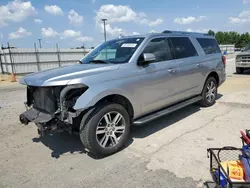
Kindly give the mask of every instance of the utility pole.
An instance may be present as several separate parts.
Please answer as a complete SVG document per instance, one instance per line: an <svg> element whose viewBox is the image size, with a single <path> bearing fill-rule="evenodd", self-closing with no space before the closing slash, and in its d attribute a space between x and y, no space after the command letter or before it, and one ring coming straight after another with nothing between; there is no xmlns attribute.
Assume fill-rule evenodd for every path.
<svg viewBox="0 0 250 188"><path fill-rule="evenodd" d="M38 39L40 48L42 48L41 41L43 39Z"/></svg>
<svg viewBox="0 0 250 188"><path fill-rule="evenodd" d="M104 38L106 42L106 23L107 19L100 19L103 21L104 27Z"/></svg>

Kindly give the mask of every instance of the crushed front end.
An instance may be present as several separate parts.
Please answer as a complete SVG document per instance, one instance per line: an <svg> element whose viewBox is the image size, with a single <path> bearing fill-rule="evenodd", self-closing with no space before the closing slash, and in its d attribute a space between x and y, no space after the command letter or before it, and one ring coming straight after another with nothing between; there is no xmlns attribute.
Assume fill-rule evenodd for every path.
<svg viewBox="0 0 250 188"><path fill-rule="evenodd" d="M64 131L66 130L70 132L75 128L77 129L77 126L74 125L74 121L81 113L81 111L77 111L73 109L73 107L78 97L82 95L86 91L88 87L82 84L77 85L61 86L36 87L38 86L27 86L27 100L25 103L27 109L24 113L20 114L20 119L21 123L26 125L31 122L33 122L37 125L38 129L38 133L43 136L43 135L51 133Z"/></svg>

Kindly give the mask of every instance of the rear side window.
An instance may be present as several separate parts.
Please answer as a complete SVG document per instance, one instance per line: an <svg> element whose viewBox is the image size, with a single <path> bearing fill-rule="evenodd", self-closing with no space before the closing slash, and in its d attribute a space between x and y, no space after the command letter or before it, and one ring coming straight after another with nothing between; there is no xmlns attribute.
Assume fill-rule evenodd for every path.
<svg viewBox="0 0 250 188"><path fill-rule="evenodd" d="M198 56L198 54L195 48L192 43L188 37L170 37L169 36L168 41L170 48L171 54L173 55L174 59L178 59L185 58L189 57Z"/></svg>
<svg viewBox="0 0 250 188"><path fill-rule="evenodd" d="M197 38L197 40L203 49L205 53L205 54L209 55L207 54L221 53L220 49L215 39L199 38Z"/></svg>

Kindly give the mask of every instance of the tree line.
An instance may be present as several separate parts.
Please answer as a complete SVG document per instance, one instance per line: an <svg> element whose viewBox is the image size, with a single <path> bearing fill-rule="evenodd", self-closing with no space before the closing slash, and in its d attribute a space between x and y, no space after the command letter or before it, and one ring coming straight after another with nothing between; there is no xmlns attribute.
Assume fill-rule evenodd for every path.
<svg viewBox="0 0 250 188"><path fill-rule="evenodd" d="M221 44L235 44L235 47L238 48L243 48L247 46L250 42L250 34L248 32L240 34L236 32L232 31L228 32L222 32L220 31L216 33L214 31L210 30L208 31L208 35L213 36L215 36L218 43Z"/></svg>

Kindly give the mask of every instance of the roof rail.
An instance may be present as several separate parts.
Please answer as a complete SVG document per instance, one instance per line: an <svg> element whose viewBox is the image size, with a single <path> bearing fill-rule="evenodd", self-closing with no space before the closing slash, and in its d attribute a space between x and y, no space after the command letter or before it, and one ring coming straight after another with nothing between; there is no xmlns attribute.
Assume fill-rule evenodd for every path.
<svg viewBox="0 0 250 188"><path fill-rule="evenodd" d="M193 35L191 34L195 35L199 35L208 36L208 34L204 33L193 32L181 31L175 31L165 30L161 33L165 33L180 34L184 34Z"/></svg>

